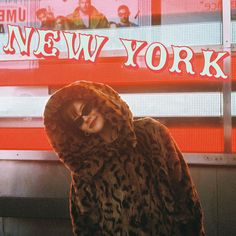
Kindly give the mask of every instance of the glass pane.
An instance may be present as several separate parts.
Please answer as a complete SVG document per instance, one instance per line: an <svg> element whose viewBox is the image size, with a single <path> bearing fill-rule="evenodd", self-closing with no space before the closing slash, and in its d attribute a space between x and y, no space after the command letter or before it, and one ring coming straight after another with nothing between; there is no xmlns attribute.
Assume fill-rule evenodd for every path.
<svg viewBox="0 0 236 236"><path fill-rule="evenodd" d="M222 2L218 0L203 1L189 0L183 0L179 1L171 0L162 0L161 3L161 15L162 13L161 22L163 24L171 24L190 23L209 22L213 22L222 21L222 13L221 15L222 7Z"/></svg>
<svg viewBox="0 0 236 236"><path fill-rule="evenodd" d="M60 41L55 43L60 52L59 60L38 59L31 53L38 45L38 36L35 31L30 46L31 52L29 56L22 56L16 43L14 44L17 52L15 55L8 55L0 50L0 79L1 90L0 115L1 139L7 136L15 140L17 148L50 149L43 132L42 112L48 97L48 87L60 87L79 79L89 80L106 83L115 87L119 86L126 89L126 94L121 94L133 110L135 117L150 116L159 119L169 127L184 152L224 152L223 105L222 81L211 78L202 78L199 73L204 63L201 48L217 51L222 50L222 10L221 1L217 0L204 1L184 0L177 1L171 0L110 0L104 1L92 0L90 8L103 14L109 24L94 26L84 10L82 19L78 17L78 0L72 1L50 0L11 0L1 1L0 18L0 49L7 44L8 36L7 24L35 27L41 29L64 30L69 33L79 34L81 28L83 34L106 36L110 39L103 47L96 63L85 63L83 59L73 60L68 59L68 49L62 32L60 32ZM173 61L173 53L171 45L190 47L194 52L194 65L197 73L195 75L171 73L169 70ZM147 68L145 61L146 48L154 42L160 42L168 49L168 64L163 71L156 73ZM146 41L147 47L137 56L138 69L127 68L123 65L128 55L120 39ZM14 93L10 95L7 91L10 85L12 90L22 88L23 94ZM35 141L30 147L25 140L30 140L33 136ZM48 14L45 20L40 14L40 10ZM4 140L6 149L14 145ZM21 134L25 134L26 139L20 139ZM123 21L127 23L127 18L129 24L120 25ZM68 22L68 17L72 22L72 27ZM138 88L138 92L134 91L133 87ZM153 58L159 60L158 54ZM42 93L36 94L38 88ZM83 27L78 23L82 20ZM95 17L94 21L99 21Z"/></svg>
<svg viewBox="0 0 236 236"><path fill-rule="evenodd" d="M236 54L235 49L232 53L232 61L231 65L232 75L232 86L231 101L232 119L232 150L235 154L236 152Z"/></svg>
<svg viewBox="0 0 236 236"><path fill-rule="evenodd" d="M222 5L222 1L217 0L203 1L205 0L200 1L190 0L189 1L185 0L176 1L172 0L152 0L152 25L165 24L172 24L198 22L221 21L222 17L221 15ZM230 1L234 3L231 3L235 5L234 1Z"/></svg>
<svg viewBox="0 0 236 236"><path fill-rule="evenodd" d="M222 19L222 1L216 0L205 1L185 0L176 1L174 0L152 0L152 7L153 5L152 13L153 19L157 19L152 21L153 25L161 24L163 26L161 32L158 33L162 35L162 41L164 36L164 42L168 45L174 44L173 41L175 41L175 44L190 45L213 45L222 43L221 25Z"/></svg>
<svg viewBox="0 0 236 236"><path fill-rule="evenodd" d="M91 29L102 28L131 27L138 26L139 22L138 0L114 1L107 1L93 0L90 4L90 1L86 0L78 1L74 1L44 0L40 2L39 7L36 12L36 16L38 19L38 27L44 27L58 29L85 29L89 28ZM48 20L45 20L43 14L48 14Z"/></svg>

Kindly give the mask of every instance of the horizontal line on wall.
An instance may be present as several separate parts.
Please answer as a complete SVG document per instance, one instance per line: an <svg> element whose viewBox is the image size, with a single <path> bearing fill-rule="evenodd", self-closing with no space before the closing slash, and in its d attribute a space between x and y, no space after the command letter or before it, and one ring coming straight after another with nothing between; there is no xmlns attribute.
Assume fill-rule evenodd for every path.
<svg viewBox="0 0 236 236"><path fill-rule="evenodd" d="M124 94L120 94L123 99L127 102L134 116L141 117L145 116L158 117L220 117L223 115L222 102L222 93L216 92L197 92L193 93L189 92L183 93L142 93ZM10 118L23 117L27 118L42 117L45 106L50 96L33 97L1 97L0 110L0 118ZM232 114L236 116L236 106L233 105L236 101L236 92L232 97Z"/></svg>
<svg viewBox="0 0 236 236"><path fill-rule="evenodd" d="M214 153L183 153L183 155L185 159L188 164L205 165L231 165L235 166L236 164L236 154ZM0 153L0 160L11 161L57 161L59 160L56 154L52 151L41 151L19 150L1 150Z"/></svg>
<svg viewBox="0 0 236 236"><path fill-rule="evenodd" d="M151 117L159 121L165 125L169 127L173 126L178 127L187 127L185 126L192 127L223 127L223 118L221 117L159 117ZM43 117L17 117L15 118L0 118L0 127L2 128L6 127L11 128L28 128L40 128L44 127L43 121ZM236 121L236 117L232 117L233 125L234 125ZM134 117L134 119L144 118L142 117Z"/></svg>

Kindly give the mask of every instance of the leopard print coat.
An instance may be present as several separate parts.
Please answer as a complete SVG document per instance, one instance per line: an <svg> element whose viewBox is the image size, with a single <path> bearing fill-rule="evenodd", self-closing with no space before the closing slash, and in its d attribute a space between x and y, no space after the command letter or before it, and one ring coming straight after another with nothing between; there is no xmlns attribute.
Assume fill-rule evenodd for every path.
<svg viewBox="0 0 236 236"><path fill-rule="evenodd" d="M70 171L72 178L70 197L70 211L74 235L103 236L109 235L126 236L145 236L149 235L160 236L204 236L204 232L202 220L202 212L198 195L191 179L188 167L178 147L165 126L152 118L134 119L128 106L112 88L103 84L84 81L78 81L61 89L52 95L45 108L44 117L45 130L52 146L59 158ZM65 128L58 112L64 102L75 99L96 100L97 109L105 116L106 122L110 122L120 135L114 142L108 144L103 141L99 135L95 134L88 136L81 134L77 134Z"/></svg>

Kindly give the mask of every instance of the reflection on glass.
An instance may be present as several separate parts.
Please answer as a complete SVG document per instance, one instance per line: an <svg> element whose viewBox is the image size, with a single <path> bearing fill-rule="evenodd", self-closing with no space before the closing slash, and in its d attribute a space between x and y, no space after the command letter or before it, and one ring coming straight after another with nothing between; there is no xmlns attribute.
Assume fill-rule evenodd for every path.
<svg viewBox="0 0 236 236"><path fill-rule="evenodd" d="M43 28L61 30L67 29L67 30L90 29L108 28L127 27L138 26L138 0L126 0L121 2L113 0L104 1L92 0L63 1L57 0L57 4L55 4L55 0L44 0L40 2L39 7L36 12L36 16L39 24L38 27Z"/></svg>
<svg viewBox="0 0 236 236"><path fill-rule="evenodd" d="M123 1L111 0L102 1L100 0L74 0L70 1L66 0L33 0L35 1L27 0L2 0L0 4L1 5L0 12L0 33L3 33L7 31L7 24L15 24L23 26L30 26L47 29L67 29L71 30L84 29L92 29L113 27L130 27L139 25L140 18L144 17L140 14L139 8L144 8L151 1L137 0L121 0ZM141 5L140 2L144 2ZM149 10L149 16L151 14Z"/></svg>
<svg viewBox="0 0 236 236"><path fill-rule="evenodd" d="M217 22L222 20L222 0L139 0L108 0L104 1L98 0L36 0L32 1L28 0L7 0L1 1L0 18L0 33L6 32L6 24L13 24L33 26L40 28L62 30L92 29L103 28L131 27L142 26L166 24L174 24L206 22ZM236 0L231 0L232 20L236 20Z"/></svg>
<svg viewBox="0 0 236 236"><path fill-rule="evenodd" d="M41 23L40 27L42 28L49 29L53 29L55 25L55 18L53 12L49 9L43 8L41 8L36 11L36 16Z"/></svg>
<svg viewBox="0 0 236 236"><path fill-rule="evenodd" d="M0 24L0 33L5 33L4 25L2 24Z"/></svg>
<svg viewBox="0 0 236 236"><path fill-rule="evenodd" d="M161 3L161 24L171 24L200 22L204 22L221 21L222 19L222 0L183 0L179 1L171 0L162 0Z"/></svg>
<svg viewBox="0 0 236 236"><path fill-rule="evenodd" d="M14 1L1 0L0 3L0 34L6 33L7 31L7 24L17 24L23 26L25 26L29 24L28 20L30 17L30 13L27 8L30 4L28 0ZM32 1L31 6L33 10L34 8L35 2Z"/></svg>
<svg viewBox="0 0 236 236"><path fill-rule="evenodd" d="M126 5L120 5L118 8L118 10L119 22L117 26L120 27L127 27L138 26L135 23L131 22L129 18L131 13L129 7Z"/></svg>
<svg viewBox="0 0 236 236"><path fill-rule="evenodd" d="M236 0L231 0L231 19L234 21L236 21Z"/></svg>

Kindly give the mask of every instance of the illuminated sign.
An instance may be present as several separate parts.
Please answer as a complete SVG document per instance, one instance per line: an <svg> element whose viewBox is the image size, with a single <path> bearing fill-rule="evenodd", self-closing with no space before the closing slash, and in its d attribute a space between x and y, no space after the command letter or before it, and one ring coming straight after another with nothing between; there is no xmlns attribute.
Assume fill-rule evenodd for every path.
<svg viewBox="0 0 236 236"><path fill-rule="evenodd" d="M18 45L21 55L26 55L28 56L33 54L36 58L44 58L42 59L53 58L58 59L60 54L60 49L56 47L55 43L59 41L63 41L67 49L67 59L82 60L94 63L103 47L109 39L109 37L96 35L95 36L87 34L67 32L63 31L36 29L29 27L25 28L25 35L23 35L22 30L19 26L8 25L9 36L7 45L3 46L3 51L7 54L14 55L16 51L13 44L15 40ZM128 67L138 68L137 57L141 50L145 50L145 62L148 69L156 72L160 72L165 69L168 62L169 57L167 48L161 42L154 42L149 45L147 41L142 41L120 38L121 43L122 43L127 54L127 60L124 65ZM212 50L202 50L204 61L204 65L200 75L203 76L226 79L227 75L222 70L219 63L229 56L229 52L215 52ZM173 55L173 64L169 71L171 73L182 73L182 69L180 69L180 63L184 63L186 72L189 74L194 75L195 73L192 62L194 54L193 50L186 46L176 46L172 45ZM34 51L30 51L33 33L37 36L38 46ZM159 54L159 61L157 65L154 63L157 53ZM92 50L92 43L94 47ZM214 68L214 74L212 71Z"/></svg>

